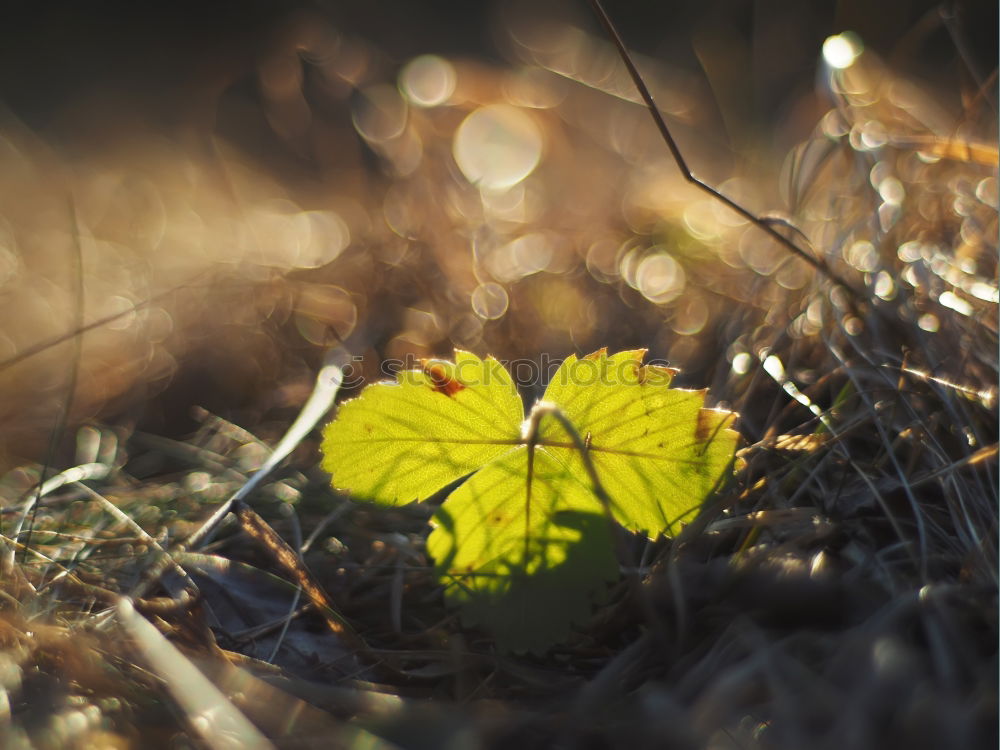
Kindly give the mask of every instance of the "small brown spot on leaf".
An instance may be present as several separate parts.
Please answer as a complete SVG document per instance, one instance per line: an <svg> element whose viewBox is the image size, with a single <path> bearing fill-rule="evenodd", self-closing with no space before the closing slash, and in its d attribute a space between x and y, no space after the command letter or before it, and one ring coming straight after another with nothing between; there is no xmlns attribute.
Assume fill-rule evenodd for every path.
<svg viewBox="0 0 1000 750"><path fill-rule="evenodd" d="M466 386L451 376L442 364L433 362L426 360L421 361L423 372L431 379L431 388L435 391L443 394L449 397L453 397L460 391L466 388Z"/></svg>

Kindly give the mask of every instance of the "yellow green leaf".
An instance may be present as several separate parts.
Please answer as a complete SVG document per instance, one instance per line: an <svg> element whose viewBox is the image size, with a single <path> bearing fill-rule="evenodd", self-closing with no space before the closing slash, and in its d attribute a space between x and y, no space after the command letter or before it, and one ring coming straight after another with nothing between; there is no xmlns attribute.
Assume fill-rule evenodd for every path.
<svg viewBox="0 0 1000 750"><path fill-rule="evenodd" d="M702 501L716 488L733 459L738 436L730 427L735 417L733 413L704 409L704 391L670 389L671 373L666 368L642 365L644 350L626 351L609 357L603 349L581 360L570 356L555 375L543 398L558 405L587 443L590 458L613 503L612 510L617 521L629 529L655 536L661 533L671 535L697 511ZM583 459L569 442L560 425L553 420L542 426L542 443L563 443L549 449L579 476L584 473Z"/></svg>
<svg viewBox="0 0 1000 750"><path fill-rule="evenodd" d="M610 521L651 536L676 533L729 474L737 443L733 413L704 409L704 392L670 389L674 369L642 363L644 349L609 355L604 349L582 358L568 357L550 382L543 400L567 418L569 429L543 409L533 413L538 431L526 435L523 406L508 372L495 360L456 350L455 362L425 361L420 369L400 373L396 381L369 385L358 398L345 403L323 435L324 467L331 475L334 486L375 502L393 505L427 498L451 482L469 475L434 514L427 548L450 601L462 607L464 622L490 630L502 648L539 651L564 636L571 626L586 619L593 602L616 575Z"/></svg>
<svg viewBox="0 0 1000 750"><path fill-rule="evenodd" d="M325 427L322 468L332 476L334 486L361 498L388 505L403 504L429 497L445 485L482 467L485 463L511 449L519 440L523 404L507 371L491 356L483 360L468 352L456 351L455 363L428 360L421 369L399 372L396 382L381 382L366 387L360 397L341 404L336 420Z"/></svg>
<svg viewBox="0 0 1000 750"><path fill-rule="evenodd" d="M542 448L531 450L522 446L484 467L456 490L431 519L435 527L427 540L427 550L436 563L436 572L448 586L448 599L462 606L464 622L491 630L502 650L541 651L564 636L572 624L584 621L606 584L617 577L618 567L613 555L609 526L590 490Z"/></svg>

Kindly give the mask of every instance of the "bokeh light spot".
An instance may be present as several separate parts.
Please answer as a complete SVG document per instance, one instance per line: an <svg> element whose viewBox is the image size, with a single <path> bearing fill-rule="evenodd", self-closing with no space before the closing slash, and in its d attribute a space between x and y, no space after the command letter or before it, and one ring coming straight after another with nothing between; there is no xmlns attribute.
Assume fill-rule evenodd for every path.
<svg viewBox="0 0 1000 750"><path fill-rule="evenodd" d="M673 330L680 335L695 335L701 332L707 323L709 316L709 310L708 306L702 297L697 295L692 295L680 302L677 307L672 325Z"/></svg>
<svg viewBox="0 0 1000 750"><path fill-rule="evenodd" d="M512 187L527 177L539 163L542 150L542 135L533 120L518 108L503 104L496 104L479 108L468 116L456 130L453 145L453 155L464 176L473 184L488 190L502 190Z"/></svg>
<svg viewBox="0 0 1000 750"><path fill-rule="evenodd" d="M762 362L763 369L777 382L781 383L786 379L785 368L780 358L775 355L767 355Z"/></svg>
<svg viewBox="0 0 1000 750"><path fill-rule="evenodd" d="M394 87L382 84L369 87L360 92L352 108L352 118L357 132L371 143L383 143L399 137L404 131L407 123L408 111L406 102Z"/></svg>
<svg viewBox="0 0 1000 750"><path fill-rule="evenodd" d="M472 295L472 309L481 318L490 320L502 317L506 311L509 303L509 298L507 292L501 285L493 282L488 282L477 286Z"/></svg>
<svg viewBox="0 0 1000 750"><path fill-rule="evenodd" d="M111 295L101 306L102 317L110 317L116 315L122 315L106 323L107 329L122 331L134 326L138 318L134 302L123 295Z"/></svg>
<svg viewBox="0 0 1000 750"><path fill-rule="evenodd" d="M939 297L939 302L942 306L946 307L966 316L973 316L974 309L969 302L951 291L944 291Z"/></svg>
<svg viewBox="0 0 1000 750"><path fill-rule="evenodd" d="M983 179L977 184L975 192L977 198L986 205L995 208L998 204L998 180L994 177L990 176Z"/></svg>
<svg viewBox="0 0 1000 750"><path fill-rule="evenodd" d="M293 265L302 268L318 268L332 262L350 244L351 238L349 227L337 213L330 211L302 211L293 217L291 224L292 238L296 244Z"/></svg>
<svg viewBox="0 0 1000 750"><path fill-rule="evenodd" d="M895 297L896 289L895 284L891 276L885 271L879 271L876 277L874 293L881 299L886 300L890 300Z"/></svg>
<svg viewBox="0 0 1000 750"><path fill-rule="evenodd" d="M927 314L921 315L918 321L918 326L923 330L929 332L937 332L940 326L940 322L937 316L928 312Z"/></svg>
<svg viewBox="0 0 1000 750"><path fill-rule="evenodd" d="M979 281L971 284L969 290L970 293L977 298L989 302L996 303L1000 302L1000 292L995 285Z"/></svg>
<svg viewBox="0 0 1000 750"><path fill-rule="evenodd" d="M912 240L902 243L897 250L897 255L899 259L906 263L912 263L921 259L922 255L922 247L920 242Z"/></svg>
<svg viewBox="0 0 1000 750"><path fill-rule="evenodd" d="M553 250L546 236L541 233L532 233L517 238L493 251L488 257L486 265L495 279L505 282L511 282L546 269L553 256Z"/></svg>
<svg viewBox="0 0 1000 750"><path fill-rule="evenodd" d="M411 60L403 69L399 79L401 91L413 105L421 107L432 107L446 103L454 92L456 84L456 75L454 67L447 61L435 55L422 55Z"/></svg>
<svg viewBox="0 0 1000 750"><path fill-rule="evenodd" d="M650 301L657 304L663 304L677 298L684 290L686 278L683 268L670 255L663 253L658 253L644 258L636 270L636 285L639 291Z"/></svg>
<svg viewBox="0 0 1000 750"><path fill-rule="evenodd" d="M893 205L901 205L905 196L905 189L901 181L894 177L888 177L880 182L877 188L883 201Z"/></svg>
<svg viewBox="0 0 1000 750"><path fill-rule="evenodd" d="M863 272L870 273L878 270L879 259L877 251L873 244L867 240L861 240L852 244L848 249L846 255L848 262L858 270Z"/></svg>
<svg viewBox="0 0 1000 750"><path fill-rule="evenodd" d="M739 375L745 374L749 371L752 364L752 356L746 352L740 352L734 356L732 363L732 368L733 372Z"/></svg>
<svg viewBox="0 0 1000 750"><path fill-rule="evenodd" d="M888 141L888 132L884 124L877 120L868 120L860 127L860 136L861 150L876 150L885 146Z"/></svg>
<svg viewBox="0 0 1000 750"><path fill-rule="evenodd" d="M845 69L852 66L863 50L863 46L857 36L851 32L843 32L843 33L828 37L824 42L822 49L822 54L825 61L830 67L837 69Z"/></svg>
<svg viewBox="0 0 1000 750"><path fill-rule="evenodd" d="M295 326L304 339L313 344L326 347L341 342L350 335L356 325L358 317L357 309L350 294L342 288L334 285L314 284L306 284L301 287L295 307Z"/></svg>

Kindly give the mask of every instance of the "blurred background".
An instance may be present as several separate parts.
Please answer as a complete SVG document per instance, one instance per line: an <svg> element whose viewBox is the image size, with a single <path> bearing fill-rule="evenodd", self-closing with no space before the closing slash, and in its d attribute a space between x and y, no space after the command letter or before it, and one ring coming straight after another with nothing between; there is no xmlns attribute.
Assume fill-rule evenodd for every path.
<svg viewBox="0 0 1000 750"><path fill-rule="evenodd" d="M0 746L179 746L207 714L185 715L134 648L139 639L110 625L106 607L154 580L170 585L154 537L205 584L196 600L136 599L136 607L214 679L237 707L288 747L387 739L408 747L890 748L997 747L997 2L606 1L691 168L842 279L855 296L681 177L615 52L584 2L129 2L6 2L0 31L0 578ZM428 505L383 509L336 494L319 468L313 435L252 500L296 554L224 532L203 554L185 555L174 547L257 469L310 394L317 370L333 346L357 357L345 398L396 362L466 350L541 365L600 348L641 348L681 369L680 386L708 389L707 402L736 410L744 446L734 479L675 540L631 538L641 585L623 579L582 629L545 657L508 657L445 608L425 550ZM280 579L303 559L363 645L308 616L285 618L305 601ZM84 465L61 491L37 489L42 474ZM540 395L544 370L515 368L526 398Z"/></svg>
<svg viewBox="0 0 1000 750"><path fill-rule="evenodd" d="M7 10L0 41L0 463L39 459L64 410L73 424L95 419L172 436L191 430L195 404L254 430L282 422L307 396L317 364L328 347L345 341L365 378L378 378L384 359L448 354L455 346L512 360L642 345L682 369L681 385L712 386L713 398L744 410L747 429L754 431L752 405L740 404L741 382L781 336L810 340L839 309L811 268L681 179L608 42L584 3L395 2L21 3ZM607 3L695 173L751 209L799 226L819 255L933 336L938 305L975 317L995 305L997 6L993 2L763 3L723 0L695 4ZM843 32L840 58L824 57L824 41ZM972 363L962 373L986 388L992 376ZM920 299L896 295L902 287L927 291ZM800 381L816 380L804 354Z"/></svg>

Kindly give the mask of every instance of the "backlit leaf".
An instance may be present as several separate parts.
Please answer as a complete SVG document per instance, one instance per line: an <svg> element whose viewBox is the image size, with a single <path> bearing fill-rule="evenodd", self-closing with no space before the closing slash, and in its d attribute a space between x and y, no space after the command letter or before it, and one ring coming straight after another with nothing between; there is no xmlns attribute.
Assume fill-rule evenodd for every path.
<svg viewBox="0 0 1000 750"><path fill-rule="evenodd" d="M735 451L736 434L729 428L735 417L732 413L704 409L704 391L691 391L668 388L673 375L667 368L641 365L644 350L626 351L609 357L603 349L582 359L570 356L555 375L543 399L558 404L588 444L591 460L612 500L615 519L625 527L652 535L677 533L679 523L687 520L718 484ZM580 477L584 471L582 458L571 445L549 449ZM567 441L560 426L553 419L541 427L543 442Z"/></svg>
<svg viewBox="0 0 1000 750"><path fill-rule="evenodd" d="M519 440L523 411L522 402L507 371L491 356L483 360L468 352L456 351L456 363L428 360L421 370L400 371L395 382L381 382L366 387L361 397L341 404L337 419L325 429L323 469L333 476L333 485L361 498L392 506L428 498L445 485L482 467L486 462L510 450Z"/></svg>
<svg viewBox="0 0 1000 750"><path fill-rule="evenodd" d="M435 526L426 545L441 579L450 584L449 599L463 606L463 620L470 625L479 625L494 633L501 649L518 651L540 651L559 640L573 623L586 620L593 600L618 573L607 522L589 489L541 447L535 450L530 473L528 468L529 450L522 446L484 467L452 493L431 520Z"/></svg>
<svg viewBox="0 0 1000 750"><path fill-rule="evenodd" d="M566 416L582 442L583 453L571 433L555 417L543 417L535 436L522 434L525 414L512 379L496 360L456 350L456 362L424 361L421 369L399 373L396 382L369 385L357 399L342 404L338 418L325 429L323 466L337 487L382 504L397 504L427 498L451 482L471 474L434 514L427 548L450 601L461 605L465 622L491 631L503 649L539 651L563 637L572 624L583 621L606 585L617 576L608 511L617 523L650 536L675 534L725 478L735 453L737 434L731 428L733 413L704 409L704 392L670 389L673 369L642 364L644 349L609 355L604 349L582 358L568 357L551 380L543 398ZM589 460L611 506L599 500L587 468Z"/></svg>

